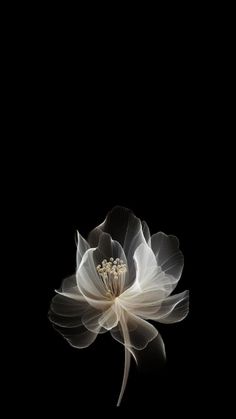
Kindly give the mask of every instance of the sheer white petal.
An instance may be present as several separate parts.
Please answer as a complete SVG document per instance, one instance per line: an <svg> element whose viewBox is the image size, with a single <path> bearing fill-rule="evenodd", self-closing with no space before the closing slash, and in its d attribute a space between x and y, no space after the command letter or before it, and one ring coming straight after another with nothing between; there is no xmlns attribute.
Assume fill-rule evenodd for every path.
<svg viewBox="0 0 236 419"><path fill-rule="evenodd" d="M96 333L92 332L85 328L82 322L82 317L91 307L84 298L83 302L58 294L52 300L49 313L49 318L53 325L56 330L73 346L79 348L83 348L88 346L96 339L97 333L101 333L101 328L99 324L97 324Z"/></svg>
<svg viewBox="0 0 236 419"><path fill-rule="evenodd" d="M103 333L103 332L111 329L117 325L120 318L120 306L114 302L106 311L96 310L92 307L88 310L86 311L82 317L82 322L88 330L89 330L96 333ZM97 331L100 330L99 332Z"/></svg>
<svg viewBox="0 0 236 419"><path fill-rule="evenodd" d="M136 279L132 287L131 287L125 291L125 294L133 296L141 290L155 289L159 289L161 295L166 296L170 295L173 290L178 282L178 278L171 275L168 275L164 272L161 269L158 265L154 254L151 248L146 243L140 245L136 250L134 256L136 267Z"/></svg>
<svg viewBox="0 0 236 419"><path fill-rule="evenodd" d="M54 314L58 316L71 318L72 317L81 317L81 316L88 307L89 309L89 305L85 298L82 299L84 300L79 301L75 299L70 298L61 294L56 294L53 298L51 302L50 309Z"/></svg>
<svg viewBox="0 0 236 419"><path fill-rule="evenodd" d="M150 319L157 321L161 323L174 323L182 321L187 315L189 311L189 291L187 290L183 292L169 297L163 300L161 304L154 313L150 315Z"/></svg>
<svg viewBox="0 0 236 419"><path fill-rule="evenodd" d="M179 249L179 242L176 236L169 236L161 232L159 232L151 237L151 246L157 260L158 265L162 270L164 272L168 275L170 275L178 280L180 278L183 268L184 262L184 258L182 253Z"/></svg>
<svg viewBox="0 0 236 419"><path fill-rule="evenodd" d="M100 235L98 245L94 253L95 264L97 263L101 263L103 259L105 259L109 260L110 257L123 259L124 263L127 263L125 254L123 249L119 242L118 243L115 239L114 241L110 235L110 234L102 232Z"/></svg>
<svg viewBox="0 0 236 419"><path fill-rule="evenodd" d="M81 301L59 294L52 299L48 315L50 320L54 324L52 325L56 326L60 328L58 329L63 336L66 334L73 334L75 333L67 330L73 328L77 329L81 327L82 323L81 318L86 311L90 307L86 300Z"/></svg>
<svg viewBox="0 0 236 419"><path fill-rule="evenodd" d="M157 265L156 259L153 252L146 242L139 245L134 254L134 259L136 266L136 283L141 289L145 289L147 286L151 287L157 278L160 271Z"/></svg>
<svg viewBox="0 0 236 419"><path fill-rule="evenodd" d="M127 208L115 207L108 214L105 221L89 233L88 243L78 232L78 239L76 257L76 274L67 278L63 281L61 289L52 300L49 313L49 318L55 328L73 347L84 348L93 343L99 333L104 333L109 330L114 339L123 344L125 348L125 359L124 372L121 389L117 405L121 402L127 382L130 365L131 353L137 363L152 358L154 354L161 360L165 359L165 350L163 341L156 328L145 320L149 319L162 323L174 323L183 320L189 312L189 295L187 291L174 295L170 295L176 286L181 275L183 267L183 256L179 248L178 239L174 236L168 236L161 232L150 237L150 231L145 221L141 221ZM111 258L124 260L121 263L113 260L106 262Z"/></svg>
<svg viewBox="0 0 236 419"><path fill-rule="evenodd" d="M95 340L97 336L97 333L95 333L88 331L83 325L81 326L70 328L64 328L56 326L53 327L68 341L68 343L72 346L78 348L85 348L91 345Z"/></svg>
<svg viewBox="0 0 236 419"><path fill-rule="evenodd" d="M157 336L158 332L151 324L144 320L134 315L127 312L124 312L126 326L128 331L129 337L127 341L124 340L124 336L120 322L119 322L117 326L110 331L114 339L115 339L129 348L133 349L132 348L140 350L146 347L150 341L151 341Z"/></svg>
<svg viewBox="0 0 236 419"><path fill-rule="evenodd" d="M122 307L130 312L143 318L150 319L152 314L159 308L165 298L169 296L175 286L176 280L175 278L168 276L162 273L154 277L154 281L147 282L145 286L141 285L141 288L137 282L123 293L119 296L119 300Z"/></svg>
<svg viewBox="0 0 236 419"><path fill-rule="evenodd" d="M83 325L90 331L94 333L102 333L107 332L107 330L101 327L99 323L99 319L103 313L103 311L95 309L94 307L90 306L83 314L81 320Z"/></svg>
<svg viewBox="0 0 236 419"><path fill-rule="evenodd" d="M77 232L77 244L76 259L76 263L77 269L78 269L81 262L82 258L84 254L90 247L87 241L80 235L78 231Z"/></svg>
<svg viewBox="0 0 236 419"><path fill-rule="evenodd" d="M105 233L104 226L106 222L106 218L104 221L92 230L90 232L88 236L88 242L91 248L96 248L98 245L100 236L104 231Z"/></svg>
<svg viewBox="0 0 236 419"><path fill-rule="evenodd" d="M124 250L126 257L129 269L129 284L131 284L135 277L135 269L133 261L133 256L136 249L141 243L146 243L146 240L144 236L144 232L147 238L148 233L148 229L146 224L144 222L144 231L143 230L141 222L129 209L122 207L117 206L112 209L108 214L104 222L90 232L88 240L91 246L98 246L99 239L103 231L111 235L112 239L120 243Z"/></svg>
<svg viewBox="0 0 236 419"><path fill-rule="evenodd" d="M104 259L105 259L109 260L111 257L115 259L118 258L124 261L122 262L127 265L127 263L126 256L123 249L119 243L118 241L112 240L111 236L107 233L102 233L100 236L98 246L94 252L93 256L95 265L101 264ZM126 272L119 277L119 287L121 293L125 287L126 289L129 285L129 272L127 269L127 272Z"/></svg>
<svg viewBox="0 0 236 419"><path fill-rule="evenodd" d="M138 289L128 292L123 293L119 298L120 305L126 310L131 313L137 316L141 317L145 319L150 319L150 316L154 314L161 305L166 294L166 291L157 287L155 288L150 288L146 290L139 291Z"/></svg>
<svg viewBox="0 0 236 419"><path fill-rule="evenodd" d="M95 249L90 249L86 251L83 257L79 268L76 274L76 278L78 287L80 292L81 292L88 302L96 308L106 309L109 302L107 298L106 291L103 283L96 270L96 267L94 261L93 255Z"/></svg>
<svg viewBox="0 0 236 419"><path fill-rule="evenodd" d="M144 221L142 221L142 226L143 234L148 245L151 246L151 240L150 231L148 226L146 222Z"/></svg>
<svg viewBox="0 0 236 419"><path fill-rule="evenodd" d="M120 307L115 304L114 304L100 316L99 321L99 325L104 328L108 330L110 330L114 328L118 323L120 318Z"/></svg>
<svg viewBox="0 0 236 419"><path fill-rule="evenodd" d="M82 301L84 300L84 296L82 294L79 290L76 279L76 275L71 275L63 280L61 287L61 289L55 291L59 294L66 296L66 297L74 299L78 301Z"/></svg>

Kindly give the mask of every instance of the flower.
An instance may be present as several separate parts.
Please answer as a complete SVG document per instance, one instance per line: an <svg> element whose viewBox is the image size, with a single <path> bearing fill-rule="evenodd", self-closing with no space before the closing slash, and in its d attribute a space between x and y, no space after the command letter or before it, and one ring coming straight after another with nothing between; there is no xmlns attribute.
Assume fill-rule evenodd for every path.
<svg viewBox="0 0 236 419"><path fill-rule="evenodd" d="M122 385L117 405L119 407L126 386L130 365L131 354L137 362L136 351L144 349L149 343L157 337L158 332L154 326L146 321L150 319L161 323L173 323L178 322L185 318L188 313L188 291L171 295L181 276L183 265L183 255L179 249L179 242L176 237L159 232L151 237L147 224L141 221L128 209L121 207L115 207L108 214L104 222L90 232L87 242L78 232L78 239L76 259L76 273L63 281L61 289L52 300L49 314L49 318L56 328L73 347L80 348L85 348L94 342L98 334L110 331L112 337L125 346L125 365ZM164 345L161 339L163 351Z"/></svg>

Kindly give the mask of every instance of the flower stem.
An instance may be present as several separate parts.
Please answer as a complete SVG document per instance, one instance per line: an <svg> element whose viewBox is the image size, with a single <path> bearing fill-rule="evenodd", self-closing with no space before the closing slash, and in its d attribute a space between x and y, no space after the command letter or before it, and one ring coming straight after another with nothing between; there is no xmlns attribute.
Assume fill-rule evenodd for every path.
<svg viewBox="0 0 236 419"><path fill-rule="evenodd" d="M117 405L117 407L120 406L122 399L126 386L128 378L130 366L130 360L131 356L130 352L127 348L127 345L129 341L129 334L125 319L124 319L123 315L120 320L121 327L124 339L125 350L125 354L124 371L122 384L118 400Z"/></svg>

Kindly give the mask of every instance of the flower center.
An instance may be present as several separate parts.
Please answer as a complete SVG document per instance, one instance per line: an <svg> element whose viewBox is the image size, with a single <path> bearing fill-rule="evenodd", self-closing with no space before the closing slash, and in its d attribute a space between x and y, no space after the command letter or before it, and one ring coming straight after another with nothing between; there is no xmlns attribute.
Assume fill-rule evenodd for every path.
<svg viewBox="0 0 236 419"><path fill-rule="evenodd" d="M102 280L107 291L107 295L114 297L118 296L120 294L121 288L124 282L125 273L127 272L127 268L126 264L124 264L122 259L117 258L115 259L111 257L108 262L105 258L100 266L99 264L96 268L99 275Z"/></svg>

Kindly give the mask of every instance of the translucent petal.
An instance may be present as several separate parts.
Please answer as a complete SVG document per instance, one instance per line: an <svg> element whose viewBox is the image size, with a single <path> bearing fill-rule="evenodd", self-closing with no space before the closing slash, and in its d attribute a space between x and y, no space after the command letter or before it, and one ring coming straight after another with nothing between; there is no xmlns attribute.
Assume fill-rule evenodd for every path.
<svg viewBox="0 0 236 419"><path fill-rule="evenodd" d="M83 301L84 299L84 297L83 296L79 290L78 285L77 287L76 275L71 275L63 280L60 290L56 290L57 293L79 301Z"/></svg>
<svg viewBox="0 0 236 419"><path fill-rule="evenodd" d="M78 287L80 291L89 303L98 309L105 309L109 303L106 293L107 292L103 283L96 270L93 255L95 249L90 249L86 251L83 257L79 268L76 274L76 278Z"/></svg>
<svg viewBox="0 0 236 419"><path fill-rule="evenodd" d="M150 231L148 226L146 222L144 221L142 221L142 226L143 234L148 245L151 246L151 240Z"/></svg>
<svg viewBox="0 0 236 419"><path fill-rule="evenodd" d="M90 331L96 333L102 333L107 332L107 330L102 328L99 323L99 319L101 316L103 312L100 310L95 309L94 307L90 306L84 313L81 319L83 325Z"/></svg>
<svg viewBox="0 0 236 419"><path fill-rule="evenodd" d="M77 327L82 325L81 318L84 312L90 307L86 300L83 297L83 300L79 301L60 294L54 296L51 302L50 309L49 313L48 313L50 321L55 325L65 328L72 328Z"/></svg>
<svg viewBox="0 0 236 419"><path fill-rule="evenodd" d="M107 330L111 330L113 328L118 324L119 320L119 314L116 309L115 305L114 304L100 316L99 321L99 325Z"/></svg>
<svg viewBox="0 0 236 419"><path fill-rule="evenodd" d="M158 373L160 367L162 367L166 360L166 356L165 345L159 332L158 335L150 342L148 344L143 350L137 350L133 348L132 350L132 354L134 358L136 363L138 366L140 371L143 373L147 372L152 374L154 373Z"/></svg>
<svg viewBox="0 0 236 419"><path fill-rule="evenodd" d="M82 297L81 301L69 298L66 296L60 294L56 294L53 298L51 302L50 309L52 311L59 316L73 317L74 316L81 316L85 310L90 306L84 297Z"/></svg>
<svg viewBox="0 0 236 419"><path fill-rule="evenodd" d="M106 311L97 310L92 307L84 313L83 317L82 318L82 322L88 330L93 331L91 332L99 333L98 330L102 328L102 331L99 332L102 333L104 329L109 330L116 326L120 318L120 306L118 305L114 302Z"/></svg>
<svg viewBox="0 0 236 419"><path fill-rule="evenodd" d="M151 237L151 246L156 257L158 265L166 274L170 275L179 280L183 269L184 262L184 258L182 253L179 249L179 242L176 236L169 236L161 232L159 232Z"/></svg>
<svg viewBox="0 0 236 419"><path fill-rule="evenodd" d="M146 242L143 231L141 222L129 209L122 207L117 206L112 209L108 214L104 222L94 229L89 235L88 242L93 246L97 246L102 231L107 233L111 236L113 240L118 241L123 248L127 259L129 270L129 285L134 280L135 276L135 269L133 261L133 256L136 249L140 244ZM146 225L144 225L144 230L146 235L148 234Z"/></svg>
<svg viewBox="0 0 236 419"><path fill-rule="evenodd" d="M126 290L127 295L134 295L142 290L155 289L159 289L161 295L166 296L170 295L173 290L178 282L178 278L174 277L171 275L166 275L157 264L155 256L151 248L146 243L140 245L136 250L134 256L136 267L136 279L132 287Z"/></svg>
<svg viewBox="0 0 236 419"><path fill-rule="evenodd" d="M90 346L95 340L97 336L97 333L95 333L88 331L83 325L81 326L70 328L64 328L56 326L54 326L55 330L57 330L68 342L71 346L78 348L84 348Z"/></svg>
<svg viewBox="0 0 236 419"><path fill-rule="evenodd" d="M109 261L110 257L123 259L124 263L127 263L125 254L123 249L121 245L117 241L113 240L110 234L102 232L100 236L98 246L94 253L95 264L97 263L101 263L103 259L108 259Z"/></svg>
<svg viewBox="0 0 236 419"><path fill-rule="evenodd" d="M104 231L105 233L104 227L106 220L106 218L101 224L96 227L89 233L88 238L88 242L91 248L96 248L98 245L100 236Z"/></svg>
<svg viewBox="0 0 236 419"><path fill-rule="evenodd" d="M58 326L68 328L76 327L82 325L81 318L81 316L60 316L52 311L49 311L49 318L52 323Z"/></svg>
<svg viewBox="0 0 236 419"><path fill-rule="evenodd" d="M155 320L161 323L173 323L181 321L186 317L189 311L189 291L187 290L169 297L163 300L161 304L157 309L150 317L150 319Z"/></svg>
<svg viewBox="0 0 236 419"><path fill-rule="evenodd" d="M84 297L79 301L76 299L67 297L66 295L57 294L52 300L49 313L49 319L53 324L55 329L73 346L80 348L86 347L90 345L95 339L97 335L100 331L101 327L98 325L97 329L97 333L92 333L86 329L82 323L81 319L83 315L86 311L90 309L90 306Z"/></svg>
<svg viewBox="0 0 236 419"><path fill-rule="evenodd" d="M82 258L84 254L89 248L90 247L86 240L80 235L78 231L77 232L77 246L76 259L76 263L77 269L78 269L81 262Z"/></svg>
<svg viewBox="0 0 236 419"><path fill-rule="evenodd" d="M133 314L146 319L150 319L152 314L156 312L158 308L160 308L164 297L165 299L166 291L161 289L157 287L158 288L150 288L146 290L134 290L130 292L127 292L128 290L119 297L119 302L122 308Z"/></svg>
<svg viewBox="0 0 236 419"><path fill-rule="evenodd" d="M75 289L77 289L79 293L79 291L77 286L76 277L75 275L71 275L63 280L61 288L62 288L62 292L70 292Z"/></svg>
<svg viewBox="0 0 236 419"><path fill-rule="evenodd" d="M98 245L99 237L102 231L110 234L112 238L120 243L123 248L126 238L127 231L130 221L132 222L134 216L131 211L126 208L116 206L108 213L106 218L104 222L90 232L88 240L90 244L92 238L93 246L95 242L95 236L96 236L97 241L96 246ZM95 230L95 234L93 234Z"/></svg>
<svg viewBox="0 0 236 419"><path fill-rule="evenodd" d="M95 265L101 264L104 259L105 259L109 260L112 256L114 259L118 258L122 260L127 266L127 262L125 254L123 249L120 244L116 241L111 239L111 236L107 233L101 233L97 249L95 250L93 254L94 260ZM119 277L119 286L120 292L122 292L124 288L129 286L129 272L127 268L127 272L126 272Z"/></svg>
<svg viewBox="0 0 236 419"><path fill-rule="evenodd" d="M119 322L117 326L110 331L114 339L127 346L128 347L140 350L145 348L148 344L151 341L157 336L158 332L151 324L144 320L136 316L126 312L125 315L125 320L128 331L129 337L127 341L125 341L123 332L122 331L121 323Z"/></svg>
<svg viewBox="0 0 236 419"><path fill-rule="evenodd" d="M134 259L136 266L136 283L142 288L140 289L144 289L148 286L151 287L157 278L160 271L157 265L156 259L153 252L146 242L141 244L136 250L134 254Z"/></svg>

